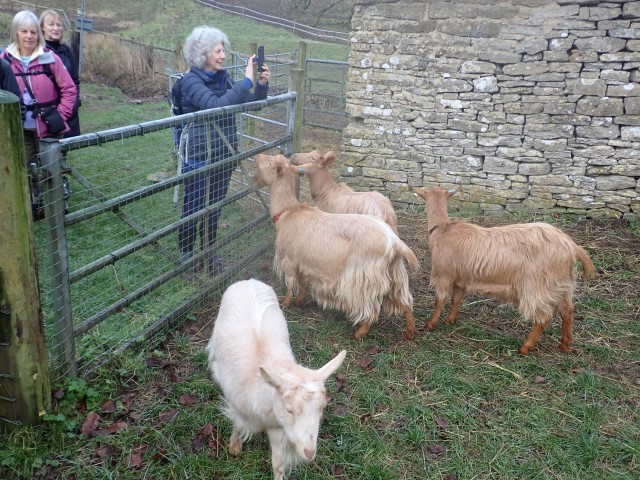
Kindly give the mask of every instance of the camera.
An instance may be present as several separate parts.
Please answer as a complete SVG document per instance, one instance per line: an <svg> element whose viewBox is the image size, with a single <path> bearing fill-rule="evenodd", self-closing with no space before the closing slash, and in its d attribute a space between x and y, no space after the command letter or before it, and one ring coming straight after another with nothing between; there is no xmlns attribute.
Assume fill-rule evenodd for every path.
<svg viewBox="0 0 640 480"><path fill-rule="evenodd" d="M262 66L265 62L264 47L265 46L262 45L258 46L257 56L255 60L254 60L257 64L258 68L256 72L261 73L263 70Z"/></svg>

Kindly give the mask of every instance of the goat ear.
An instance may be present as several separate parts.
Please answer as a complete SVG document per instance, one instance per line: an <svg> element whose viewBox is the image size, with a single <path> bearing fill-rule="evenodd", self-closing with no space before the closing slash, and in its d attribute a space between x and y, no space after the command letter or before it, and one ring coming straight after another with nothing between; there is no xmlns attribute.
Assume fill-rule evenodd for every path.
<svg viewBox="0 0 640 480"><path fill-rule="evenodd" d="M446 195L447 199L454 195L456 193L461 189L462 183L460 183L456 188L447 190L447 191Z"/></svg>
<svg viewBox="0 0 640 480"><path fill-rule="evenodd" d="M316 371L324 381L339 369L343 362L346 356L346 350L342 350L339 354L322 367Z"/></svg>
<svg viewBox="0 0 640 480"><path fill-rule="evenodd" d="M326 152L323 158L323 161L324 165L328 165L326 166L333 164L335 161L335 155L333 151L329 151L327 152Z"/></svg>
<svg viewBox="0 0 640 480"><path fill-rule="evenodd" d="M421 189L413 186L410 181L408 181L408 185L413 191L415 193L426 200L424 189Z"/></svg>
<svg viewBox="0 0 640 480"><path fill-rule="evenodd" d="M278 392L282 392L282 389L281 384L278 380L278 379L271 375L262 367L259 368L260 372L263 378L266 382L274 387Z"/></svg>

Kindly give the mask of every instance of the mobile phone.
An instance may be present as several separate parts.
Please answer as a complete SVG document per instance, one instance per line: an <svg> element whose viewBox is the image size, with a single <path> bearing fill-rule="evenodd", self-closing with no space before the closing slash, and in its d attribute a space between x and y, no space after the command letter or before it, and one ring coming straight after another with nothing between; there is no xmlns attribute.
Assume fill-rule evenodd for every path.
<svg viewBox="0 0 640 480"><path fill-rule="evenodd" d="M259 47L258 45L257 59L257 63L258 68L257 70L260 74L263 70L263 63L265 62L264 47L265 46L261 45Z"/></svg>

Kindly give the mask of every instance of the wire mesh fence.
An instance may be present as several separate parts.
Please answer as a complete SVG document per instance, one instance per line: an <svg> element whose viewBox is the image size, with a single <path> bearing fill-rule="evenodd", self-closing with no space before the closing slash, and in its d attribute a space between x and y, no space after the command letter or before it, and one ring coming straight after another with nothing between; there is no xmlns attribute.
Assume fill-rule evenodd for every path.
<svg viewBox="0 0 640 480"><path fill-rule="evenodd" d="M304 125L340 130L344 129L348 124L348 117L346 113L346 87L348 72L348 62L314 59L306 59L305 65L304 120Z"/></svg>
<svg viewBox="0 0 640 480"><path fill-rule="evenodd" d="M47 143L40 158L46 217L35 225L45 333L55 378L71 375L86 376L128 347L156 337L239 278L247 275L258 276L272 253L273 237L266 195L251 188L252 156L264 150L290 153L295 94L289 93L251 104L184 115ZM184 125L191 130L190 146L179 155L174 131ZM62 175L67 175L73 193L65 205ZM221 144L234 149L234 153L219 156Z"/></svg>

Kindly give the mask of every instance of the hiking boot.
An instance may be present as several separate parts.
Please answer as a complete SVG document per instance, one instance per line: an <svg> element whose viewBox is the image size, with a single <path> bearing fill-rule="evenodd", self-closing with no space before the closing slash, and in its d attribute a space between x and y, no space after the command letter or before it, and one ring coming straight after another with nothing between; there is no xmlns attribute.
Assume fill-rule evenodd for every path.
<svg viewBox="0 0 640 480"><path fill-rule="evenodd" d="M204 269L203 273L215 276L222 274L225 270L224 264L217 254L213 254L208 258L206 260L208 268Z"/></svg>
<svg viewBox="0 0 640 480"><path fill-rule="evenodd" d="M192 281L196 280L196 265L192 263L185 271L181 273L181 278L186 281ZM178 260L178 266L182 266L189 262L193 257L193 252L182 252Z"/></svg>

